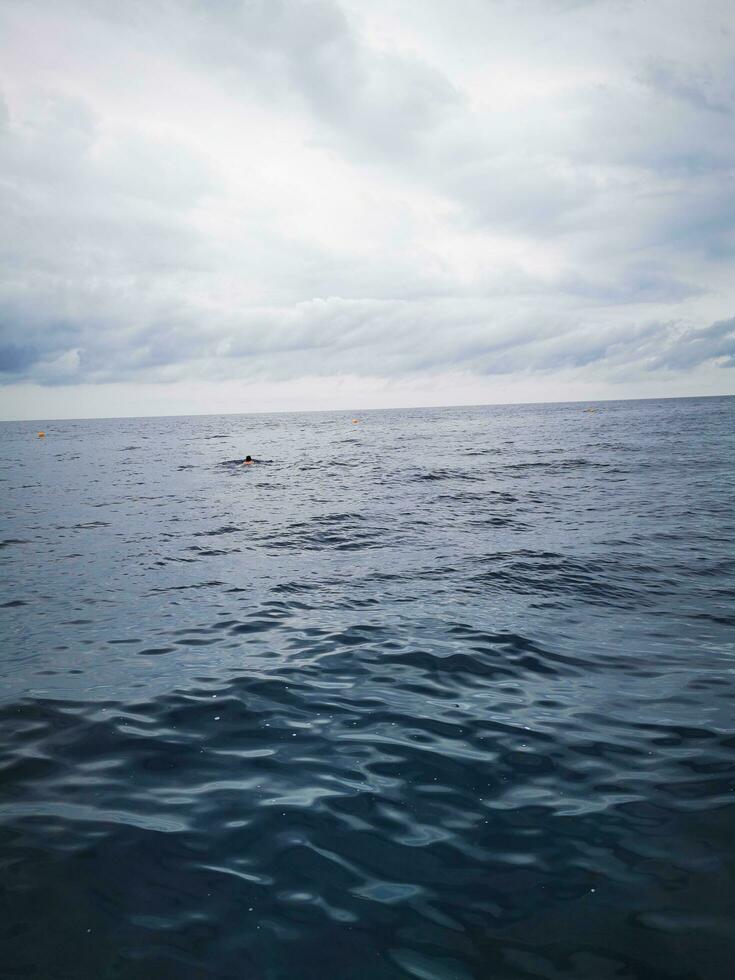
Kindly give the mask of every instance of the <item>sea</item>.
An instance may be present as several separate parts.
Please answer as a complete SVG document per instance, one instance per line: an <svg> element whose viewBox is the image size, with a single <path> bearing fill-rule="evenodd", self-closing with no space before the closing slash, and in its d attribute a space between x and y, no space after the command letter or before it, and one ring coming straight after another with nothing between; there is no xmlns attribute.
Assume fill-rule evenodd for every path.
<svg viewBox="0 0 735 980"><path fill-rule="evenodd" d="M0 976L56 980L732 980L735 956L735 398L714 398L288 414L1 423L0 430Z"/></svg>

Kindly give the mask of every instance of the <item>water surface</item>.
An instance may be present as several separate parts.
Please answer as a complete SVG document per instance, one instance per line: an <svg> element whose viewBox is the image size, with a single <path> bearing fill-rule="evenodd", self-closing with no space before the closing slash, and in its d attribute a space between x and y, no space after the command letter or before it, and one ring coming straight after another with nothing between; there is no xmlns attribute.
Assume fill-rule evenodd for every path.
<svg viewBox="0 0 735 980"><path fill-rule="evenodd" d="M301 414L1 424L0 653L0 944L3 976L49 978L316 980L572 980L730 980L735 902L735 550L735 398L606 403L587 413L577 404L373 412ZM262 462L245 469L233 463L249 453Z"/></svg>

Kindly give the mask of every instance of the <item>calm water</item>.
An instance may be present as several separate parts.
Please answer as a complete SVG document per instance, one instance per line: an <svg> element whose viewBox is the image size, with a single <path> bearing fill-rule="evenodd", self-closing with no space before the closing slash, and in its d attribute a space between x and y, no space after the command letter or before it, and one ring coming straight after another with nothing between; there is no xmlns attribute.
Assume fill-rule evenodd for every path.
<svg viewBox="0 0 735 980"><path fill-rule="evenodd" d="M735 398L600 404L596 414L574 405L369 412L354 426L348 413L46 422L44 442L35 423L0 424L3 511L0 685L0 974L10 978L326 980L609 980L731 980L735 894ZM264 462L248 469L227 463L248 453Z"/></svg>

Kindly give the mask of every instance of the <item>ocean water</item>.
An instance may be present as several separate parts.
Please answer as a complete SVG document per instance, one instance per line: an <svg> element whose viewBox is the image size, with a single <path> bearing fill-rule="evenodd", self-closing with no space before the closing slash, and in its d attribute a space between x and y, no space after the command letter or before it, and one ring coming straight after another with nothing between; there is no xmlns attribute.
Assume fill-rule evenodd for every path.
<svg viewBox="0 0 735 980"><path fill-rule="evenodd" d="M347 412L0 424L2 496L0 635L0 973L4 978L328 980L731 980L735 904L735 398L600 403L594 413L577 404L366 412L355 425ZM233 463L248 452L261 462L246 469Z"/></svg>

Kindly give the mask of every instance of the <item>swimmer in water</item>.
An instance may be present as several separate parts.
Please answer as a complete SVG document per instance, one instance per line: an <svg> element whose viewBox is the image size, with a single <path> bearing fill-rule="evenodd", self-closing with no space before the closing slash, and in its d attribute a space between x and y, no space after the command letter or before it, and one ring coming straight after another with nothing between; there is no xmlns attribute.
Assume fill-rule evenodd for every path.
<svg viewBox="0 0 735 980"><path fill-rule="evenodd" d="M252 465L254 462L250 455L247 455L245 459L242 463L241 465Z"/></svg>

